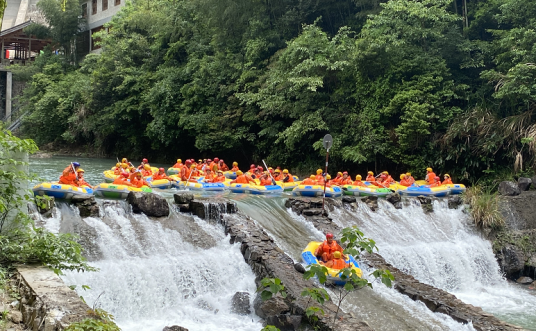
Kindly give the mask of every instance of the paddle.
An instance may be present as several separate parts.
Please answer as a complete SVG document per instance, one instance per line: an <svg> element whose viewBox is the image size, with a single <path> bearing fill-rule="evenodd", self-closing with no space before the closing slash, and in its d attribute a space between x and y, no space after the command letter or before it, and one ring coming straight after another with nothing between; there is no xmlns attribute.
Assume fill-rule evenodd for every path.
<svg viewBox="0 0 536 331"><path fill-rule="evenodd" d="M76 178L78 182L79 177L78 179L78 173L77 173L75 168L73 162L71 162L71 166L76 177Z"/></svg>
<svg viewBox="0 0 536 331"><path fill-rule="evenodd" d="M262 160L263 163L266 169L266 170L270 176L272 180L272 184L275 185L276 185L276 182L271 173L270 173L268 168L264 160Z"/></svg>
<svg viewBox="0 0 536 331"><path fill-rule="evenodd" d="M326 134L323 139L323 147L327 150L326 154L325 175L327 175L328 166L329 152L330 149L333 144L333 140L331 135L330 134ZM324 178L323 198L322 203L322 213L324 213L325 198L326 184L327 180Z"/></svg>

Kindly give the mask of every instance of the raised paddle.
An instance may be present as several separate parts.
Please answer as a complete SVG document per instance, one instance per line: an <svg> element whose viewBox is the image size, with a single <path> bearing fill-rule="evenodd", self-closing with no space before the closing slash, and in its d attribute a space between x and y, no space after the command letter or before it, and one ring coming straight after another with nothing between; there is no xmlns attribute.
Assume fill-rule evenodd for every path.
<svg viewBox="0 0 536 331"><path fill-rule="evenodd" d="M271 173L270 173L268 168L264 160L262 160L263 163L266 169L266 170L269 174L272 180L272 184L275 185L276 185L276 182Z"/></svg>

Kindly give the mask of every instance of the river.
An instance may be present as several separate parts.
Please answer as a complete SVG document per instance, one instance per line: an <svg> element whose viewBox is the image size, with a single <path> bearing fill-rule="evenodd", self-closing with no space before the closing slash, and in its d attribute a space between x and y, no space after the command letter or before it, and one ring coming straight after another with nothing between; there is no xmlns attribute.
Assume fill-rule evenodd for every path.
<svg viewBox="0 0 536 331"><path fill-rule="evenodd" d="M160 330L166 325L178 324L193 330L259 330L261 326L256 315L238 316L230 312L230 298L236 291L245 291L254 296L254 276L244 261L236 245L230 245L221 228L194 217L175 212L164 220L154 221L144 216L131 214L127 205L121 202L106 202L100 199L101 217L81 219L71 207L62 203L53 218L45 221L45 226L54 232L74 232L80 234L83 245L89 249L88 257L100 271L95 273L67 273L64 279L68 284L78 285L79 292L91 306L95 302L115 315L119 326L126 330ZM465 302L478 306L504 320L536 331L536 299L534 292L503 280L489 244L471 227L469 217L461 210L449 210L443 202L436 203L434 213L426 216L418 205L409 203L401 210L395 210L388 202L380 201L380 211L373 212L360 202L357 210L340 209L330 214L340 226L358 225L363 232L377 242L381 254L387 261L422 281L453 293ZM472 326L463 326L444 315L430 312L424 305L379 284L372 289L353 293L342 307L369 323L375 330L471 330ZM310 240L319 240L323 237L311 224L284 207L285 196L274 198L223 193L227 197L235 201L239 209L253 219L267 231L284 251L296 261L300 261L301 250ZM67 157L55 157L44 159L30 159L30 168L44 180L57 180L60 173L75 158ZM117 161L107 159L77 158L85 172L86 180L93 185L102 182L102 171L110 169ZM92 290L82 291L80 285L89 285ZM159 193L170 199L173 191Z"/></svg>

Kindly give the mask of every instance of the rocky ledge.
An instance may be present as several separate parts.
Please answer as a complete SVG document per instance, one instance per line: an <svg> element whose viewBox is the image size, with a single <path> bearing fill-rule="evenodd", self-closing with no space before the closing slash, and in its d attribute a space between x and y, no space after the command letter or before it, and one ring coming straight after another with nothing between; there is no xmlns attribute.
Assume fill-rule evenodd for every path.
<svg viewBox="0 0 536 331"><path fill-rule="evenodd" d="M431 311L445 314L450 316L455 320L462 323L467 323L472 322L475 329L480 330L519 330L523 328L502 321L490 314L483 312L481 308L470 305L463 302L450 293L427 284L422 283L411 276L389 264L378 254L363 256L364 262L370 266L377 269L387 269L395 276L395 283L394 288L412 299L423 302ZM319 209L322 205L322 199L313 199L289 198L286 202L286 206L309 221L319 230L324 233L330 232L335 234L340 233L342 229L338 225L333 222L329 216L323 216L321 212L316 215L310 216L303 212L310 209ZM331 199L326 199L328 211L341 206L341 202Z"/></svg>
<svg viewBox="0 0 536 331"><path fill-rule="evenodd" d="M279 278L284 285L288 296L284 299L278 296L263 302L258 294L254 302L254 308L257 315L264 319L264 324L273 325L283 330L298 330L302 324L308 324L306 318L307 300L300 296L303 288L313 288L316 284L311 280L304 280L302 276L304 270L302 265L294 265L293 260L288 256L275 244L273 239L250 218L238 212L234 203L224 199L217 199L197 200L176 196L174 200L185 208L187 204L191 212L200 217L204 215L204 219L217 221L224 226L225 233L229 235L231 243L241 243L240 251L255 274L257 286L261 285L260 281L264 278ZM330 301L324 304L325 315L320 315L315 329L324 330L347 331L369 331L373 330L364 322L360 321L345 313L339 311L337 320L333 325L333 319L338 308Z"/></svg>

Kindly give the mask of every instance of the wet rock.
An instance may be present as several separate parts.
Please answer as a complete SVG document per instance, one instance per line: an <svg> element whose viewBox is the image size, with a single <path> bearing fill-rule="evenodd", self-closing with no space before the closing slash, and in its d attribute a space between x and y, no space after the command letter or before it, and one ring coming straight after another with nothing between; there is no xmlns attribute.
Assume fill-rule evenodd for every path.
<svg viewBox="0 0 536 331"><path fill-rule="evenodd" d="M266 325L272 325L278 328L282 331L290 331L299 330L300 325L301 323L302 317L298 315L290 315L282 314L284 315L268 316L265 321Z"/></svg>
<svg viewBox="0 0 536 331"><path fill-rule="evenodd" d="M247 315L251 313L250 306L250 297L249 293L245 292L236 292L232 299L232 303L231 312L241 315Z"/></svg>
<svg viewBox="0 0 536 331"><path fill-rule="evenodd" d="M529 287L536 288L536 281L535 281L529 285L531 286Z"/></svg>
<svg viewBox="0 0 536 331"><path fill-rule="evenodd" d="M316 209L307 209L302 211L302 214L306 216L321 215L322 215L322 209L314 208Z"/></svg>
<svg viewBox="0 0 536 331"><path fill-rule="evenodd" d="M378 197L376 196L369 196L361 198L361 202L362 200L372 211L376 211L378 208Z"/></svg>
<svg viewBox="0 0 536 331"><path fill-rule="evenodd" d="M521 177L518 180L518 186L521 191L528 191L532 183L532 182L531 178Z"/></svg>
<svg viewBox="0 0 536 331"><path fill-rule="evenodd" d="M189 204L179 204L178 207L179 207L179 211L182 212L190 212Z"/></svg>
<svg viewBox="0 0 536 331"><path fill-rule="evenodd" d="M261 318L266 319L270 316L274 316L284 314L289 312L290 308L281 296L277 296L265 301L262 301L261 296L258 294L254 301L254 309L256 314Z"/></svg>
<svg viewBox="0 0 536 331"><path fill-rule="evenodd" d="M457 207L463 204L463 199L458 195L453 195L448 198L448 208L451 209L457 209Z"/></svg>
<svg viewBox="0 0 536 331"><path fill-rule="evenodd" d="M391 193L386 196L386 200L391 203L393 204L401 201L401 197L399 193Z"/></svg>
<svg viewBox="0 0 536 331"><path fill-rule="evenodd" d="M508 196L515 196L520 195L521 191L519 187L516 183L509 181L504 181L499 184L499 186L498 190L501 195Z"/></svg>
<svg viewBox="0 0 536 331"><path fill-rule="evenodd" d="M47 197L35 196L37 208L39 212L39 213L45 215L46 217L50 217L52 208L55 206L55 198L53 197L45 196Z"/></svg>
<svg viewBox="0 0 536 331"><path fill-rule="evenodd" d="M533 176L531 179L531 185L532 189L536 189L536 176Z"/></svg>
<svg viewBox="0 0 536 331"><path fill-rule="evenodd" d="M306 270L305 270L304 266L300 263L295 263L294 265L294 269L300 273L304 274Z"/></svg>
<svg viewBox="0 0 536 331"><path fill-rule="evenodd" d="M209 311L214 311L214 307L213 307L206 301L202 299L199 299L197 302L197 306L202 309Z"/></svg>
<svg viewBox="0 0 536 331"><path fill-rule="evenodd" d="M186 329L186 328L175 325L173 326L171 326L167 327L169 326L163 327L165 328L161 331L188 331L188 329Z"/></svg>
<svg viewBox="0 0 536 331"><path fill-rule="evenodd" d="M426 196L422 196L422 195L417 197L422 207L424 212L427 213L433 212L433 209L432 198Z"/></svg>
<svg viewBox="0 0 536 331"><path fill-rule="evenodd" d="M506 245L501 251L496 254L499 265L501 269L506 275L508 277L512 276L512 274L516 273L524 269L526 258L522 250L512 245Z"/></svg>
<svg viewBox="0 0 536 331"><path fill-rule="evenodd" d="M354 203L358 200L354 197L350 196L343 196L342 198L342 202L345 203Z"/></svg>
<svg viewBox="0 0 536 331"><path fill-rule="evenodd" d="M175 203L180 205L187 204L194 200L194 195L190 193L176 193L173 195Z"/></svg>
<svg viewBox="0 0 536 331"><path fill-rule="evenodd" d="M99 215L99 208L94 196L84 195L74 195L71 201L79 210L81 217L93 217Z"/></svg>
<svg viewBox="0 0 536 331"><path fill-rule="evenodd" d="M23 321L23 317L21 312L13 310L9 314L9 318L13 323L17 324L21 324Z"/></svg>
<svg viewBox="0 0 536 331"><path fill-rule="evenodd" d="M189 202L189 208L190 212L195 215L202 219L204 219L206 218L205 207L204 203L198 200L194 200Z"/></svg>
<svg viewBox="0 0 536 331"><path fill-rule="evenodd" d="M143 213L148 216L159 217L168 216L170 211L169 206L165 198L161 196L154 193L140 192L130 192L127 197L127 201L132 207L134 213Z"/></svg>
<svg viewBox="0 0 536 331"><path fill-rule="evenodd" d="M515 281L519 284L527 285L532 283L534 280L532 278L524 276L523 276L519 278Z"/></svg>

